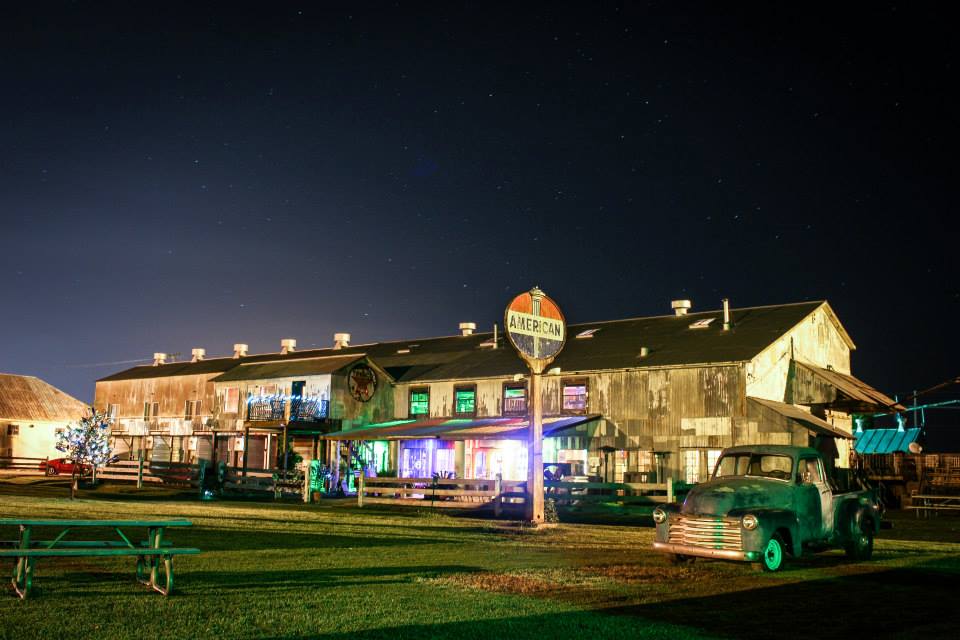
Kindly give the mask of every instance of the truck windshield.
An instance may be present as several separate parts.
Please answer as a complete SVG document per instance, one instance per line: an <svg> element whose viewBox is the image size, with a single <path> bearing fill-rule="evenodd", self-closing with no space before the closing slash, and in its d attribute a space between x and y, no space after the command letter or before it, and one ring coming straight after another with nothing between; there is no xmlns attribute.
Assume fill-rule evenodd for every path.
<svg viewBox="0 0 960 640"><path fill-rule="evenodd" d="M790 480L792 473L792 459L788 456L772 454L748 453L739 453L722 456L719 460L714 477L716 478L736 476L751 476L764 477L785 480Z"/></svg>

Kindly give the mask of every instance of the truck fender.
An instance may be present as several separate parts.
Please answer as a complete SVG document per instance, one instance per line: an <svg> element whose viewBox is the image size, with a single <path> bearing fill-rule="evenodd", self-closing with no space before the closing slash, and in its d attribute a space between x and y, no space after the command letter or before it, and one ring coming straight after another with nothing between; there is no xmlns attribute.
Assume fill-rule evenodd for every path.
<svg viewBox="0 0 960 640"><path fill-rule="evenodd" d="M845 542L850 539L850 535L854 527L861 528L865 521L870 521L869 529L874 536L878 533L880 525L880 518L879 511L868 501L855 498L847 498L840 506L837 511L838 516L834 526L838 539Z"/></svg>
<svg viewBox="0 0 960 640"><path fill-rule="evenodd" d="M799 523L797 514L793 510L769 508L743 508L729 511L728 516L741 517L749 513L755 515L760 523L757 532L764 538L754 542L758 545L766 544L766 539L774 532L782 529L788 531L791 552L794 557L799 557L802 553L802 542L799 532Z"/></svg>

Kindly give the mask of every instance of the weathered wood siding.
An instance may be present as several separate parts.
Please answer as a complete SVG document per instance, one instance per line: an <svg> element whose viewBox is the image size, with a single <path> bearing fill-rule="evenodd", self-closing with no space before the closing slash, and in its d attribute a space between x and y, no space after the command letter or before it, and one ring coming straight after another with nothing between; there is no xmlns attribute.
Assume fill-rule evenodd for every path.
<svg viewBox="0 0 960 640"><path fill-rule="evenodd" d="M587 412L603 415L585 445L594 452L606 446L624 450L639 450L678 453L682 447L722 448L734 444L733 422L745 418L744 371L740 365L646 370L627 370L579 374L547 375L542 378L542 396L545 416L562 414L562 389L564 381L574 379L587 380ZM443 381L421 384L397 384L393 392L394 418L408 418L409 389L427 387L430 392L430 417L450 417L453 413L453 391L456 384L473 383L477 385L477 417L501 416L503 384L514 381L512 377L467 381ZM668 456L668 466L679 465L679 455Z"/></svg>
<svg viewBox="0 0 960 640"><path fill-rule="evenodd" d="M368 424L390 420L394 414L394 389L382 372L377 371L378 380L375 392L369 401L363 402L356 400L349 392L347 376L347 370L333 375L331 383L331 418L342 420L342 428L347 429Z"/></svg>
<svg viewBox="0 0 960 640"><path fill-rule="evenodd" d="M850 347L837 327L831 313L825 305L821 305L805 319L772 343L752 360L746 366L747 395L782 402L790 402L786 395L791 358L826 368L831 367L840 373L850 373Z"/></svg>
<svg viewBox="0 0 960 640"><path fill-rule="evenodd" d="M109 404L118 404L118 418L143 418L143 406L145 402L158 402L159 418L183 418L186 400L201 401L202 415L209 415L215 399L214 385L211 381L218 373L187 375L112 381L101 381L96 383L94 405L98 411L105 411Z"/></svg>
<svg viewBox="0 0 960 640"><path fill-rule="evenodd" d="M304 394L318 396L325 399L331 399L331 374L323 374L319 375L305 375L277 378L272 378L219 382L215 383L215 391L219 406L223 407L223 397L227 388L239 388L238 413L222 413L223 419L232 420L245 418L245 405L249 397L260 395L271 388L275 388L274 393L290 396L293 381L305 381Z"/></svg>

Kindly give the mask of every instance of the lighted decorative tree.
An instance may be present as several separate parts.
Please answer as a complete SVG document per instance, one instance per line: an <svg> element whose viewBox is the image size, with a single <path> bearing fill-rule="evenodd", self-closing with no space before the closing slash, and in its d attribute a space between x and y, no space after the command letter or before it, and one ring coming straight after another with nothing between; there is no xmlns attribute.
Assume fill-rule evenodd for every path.
<svg viewBox="0 0 960 640"><path fill-rule="evenodd" d="M93 471L98 467L105 465L111 458L111 449L109 441L111 418L106 414L100 413L91 407L90 415L82 418L76 426L70 425L63 431L58 434L58 438L55 446L57 450L63 452L72 463L73 469L71 476L71 499L75 498L81 473L86 469Z"/></svg>

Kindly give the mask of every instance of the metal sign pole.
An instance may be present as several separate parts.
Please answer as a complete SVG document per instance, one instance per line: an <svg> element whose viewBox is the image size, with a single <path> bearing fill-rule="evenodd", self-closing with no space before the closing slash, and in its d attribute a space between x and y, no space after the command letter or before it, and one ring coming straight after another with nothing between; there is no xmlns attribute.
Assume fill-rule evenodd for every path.
<svg viewBox="0 0 960 640"><path fill-rule="evenodd" d="M532 373L530 380L530 440L528 448L528 469L526 511L526 517L528 521L539 524L544 522L544 490L542 446L543 440L542 417L541 373Z"/></svg>

